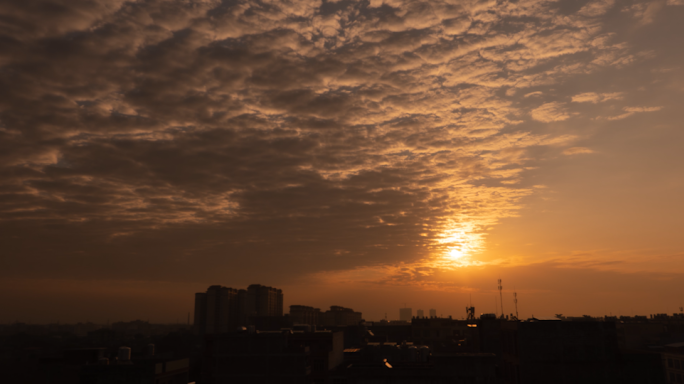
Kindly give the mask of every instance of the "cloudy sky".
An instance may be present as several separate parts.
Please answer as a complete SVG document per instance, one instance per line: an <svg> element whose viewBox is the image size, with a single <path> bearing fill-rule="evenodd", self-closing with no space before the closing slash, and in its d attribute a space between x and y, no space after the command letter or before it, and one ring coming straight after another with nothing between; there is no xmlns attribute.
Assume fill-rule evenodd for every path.
<svg viewBox="0 0 684 384"><path fill-rule="evenodd" d="M495 312L498 277L504 281L504 312L514 312L512 291L518 291L520 316L673 313L684 303L684 202L684 109L684 0L439 1L387 0L138 0L22 0L0 4L0 306L0 322L27 321L186 320L195 293L214 283L239 288L256 282L284 289L286 305L347 306L362 311L367 319L398 318L398 307L437 308L439 314L461 317L471 297L478 312Z"/></svg>

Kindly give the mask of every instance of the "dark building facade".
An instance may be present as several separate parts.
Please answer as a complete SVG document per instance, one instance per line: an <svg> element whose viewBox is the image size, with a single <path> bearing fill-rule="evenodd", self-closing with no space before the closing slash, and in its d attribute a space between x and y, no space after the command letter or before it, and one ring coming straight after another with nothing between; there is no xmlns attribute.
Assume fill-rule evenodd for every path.
<svg viewBox="0 0 684 384"><path fill-rule="evenodd" d="M298 305L290 305L290 318L292 323L294 324L321 325L321 313L320 309L308 306Z"/></svg>
<svg viewBox="0 0 684 384"><path fill-rule="evenodd" d="M250 325L253 318L282 317L283 313L283 295L282 290L270 287L255 284L249 286L247 290L230 288L217 285L210 286L205 293L195 293L194 324L196 333L203 334L215 334L236 331L238 327Z"/></svg>
<svg viewBox="0 0 684 384"><path fill-rule="evenodd" d="M501 337L503 350L501 375L505 384L580 383L614 383L620 375L619 354L615 323L594 321L589 322L553 321L531 321L527 322L501 322Z"/></svg>
<svg viewBox="0 0 684 384"><path fill-rule="evenodd" d="M339 306L331 306L329 311L322 312L317 308L299 305L292 305L290 308L290 319L293 324L305 324L314 326L319 325L329 327L334 327L358 325L362 320L362 312L356 312L352 309Z"/></svg>
<svg viewBox="0 0 684 384"><path fill-rule="evenodd" d="M432 350L440 352L479 352L479 334L477 324L470 321L445 318L414 318L412 321L412 339L415 345L420 345L429 346Z"/></svg>
<svg viewBox="0 0 684 384"><path fill-rule="evenodd" d="M362 320L362 313L356 312L350 308L346 308L339 306L331 306L329 310L321 314L321 325L326 326L341 326L358 325Z"/></svg>
<svg viewBox="0 0 684 384"><path fill-rule="evenodd" d="M284 331L246 332L207 336L202 366L202 383L210 384L233 383L293 383L321 384L330 382L330 372L343 363L343 334L339 332L320 331L316 332Z"/></svg>
<svg viewBox="0 0 684 384"><path fill-rule="evenodd" d="M236 329L238 325L241 325L239 319L238 290L231 288L215 285L209 287L205 293L195 293L194 325L198 333L204 334L224 333Z"/></svg>
<svg viewBox="0 0 684 384"><path fill-rule="evenodd" d="M248 316L283 316L283 295L282 290L275 288L258 284L252 284L247 289L246 303L245 303Z"/></svg>
<svg viewBox="0 0 684 384"><path fill-rule="evenodd" d="M684 342L679 343L675 343L664 346L661 353L662 357L662 366L664 367L666 382L669 383L684 383Z"/></svg>

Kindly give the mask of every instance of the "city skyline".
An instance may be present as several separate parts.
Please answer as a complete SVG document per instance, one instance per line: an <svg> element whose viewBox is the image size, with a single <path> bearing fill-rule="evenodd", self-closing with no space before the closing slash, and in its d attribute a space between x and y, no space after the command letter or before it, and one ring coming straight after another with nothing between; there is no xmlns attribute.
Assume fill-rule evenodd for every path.
<svg viewBox="0 0 684 384"><path fill-rule="evenodd" d="M297 324L314 324L321 315L332 314L331 310L354 310L329 303L320 306L331 309L324 313L313 305L304 304L296 298L290 300L296 304L288 304L281 289L252 283L247 289L237 289L214 284L207 288L206 292L194 293L193 308L187 312L187 324L194 329L202 329L201 334L205 333L204 329L211 329L208 333L226 332L249 323L250 316L265 317L276 317L289 316L289 320ZM461 311L451 307L440 309L414 309L404 302L402 307L393 309L381 308L371 308L370 313L385 311L383 317L373 318L357 313L358 317L349 320L347 325L355 324L361 319L367 322L376 322L385 320L410 322L414 318L436 318L462 320L468 319L468 307ZM659 312L639 313L632 311L627 312L585 313L569 313L561 306L555 306L553 311L547 308L537 315L533 313L527 314L518 310L517 295L513 295L511 311L503 311L503 318L514 320L517 312L519 321L523 321L536 318L547 319L560 317L579 318L587 316L597 319L612 317L640 317L647 318L655 315L684 316L684 307L678 306L674 312ZM138 314L128 318L122 317L107 318L106 322L90 315L87 320L67 317L67 321L56 319L34 322L20 318L0 324L23 323L46 324L91 323L100 324L131 321L139 321L144 318L149 322L151 317ZM498 318L502 317L501 304L493 295L494 302L489 306L475 307L471 296L467 305L474 307L476 317L494 315ZM172 322L155 320L151 323L186 324L179 318ZM321 325L333 325L332 319L322 320ZM207 319L216 316L208 328ZM317 313L312 319L311 315L313 309ZM291 313L293 308L297 310L296 314ZM297 323L296 319L306 319Z"/></svg>
<svg viewBox="0 0 684 384"><path fill-rule="evenodd" d="M515 291L521 319L534 316L678 313L684 304L684 150L683 110L684 94L684 0L522 0L518 1L318 0L191 0L91 1L35 0L0 4L0 307L0 324L18 321L35 323L148 319L171 323L194 311L194 295L210 286L245 287L257 283L285 291L283 305L352 308L370 319L398 316L398 308L437 309L437 314L461 319L471 302L478 313L513 313Z"/></svg>

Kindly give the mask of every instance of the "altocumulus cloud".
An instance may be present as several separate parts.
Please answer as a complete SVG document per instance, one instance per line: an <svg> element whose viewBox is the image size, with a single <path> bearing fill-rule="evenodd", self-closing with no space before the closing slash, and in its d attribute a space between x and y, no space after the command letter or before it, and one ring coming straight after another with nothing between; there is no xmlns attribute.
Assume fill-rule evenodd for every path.
<svg viewBox="0 0 684 384"><path fill-rule="evenodd" d="M613 1L592 1L571 12L550 1L280 1L24 1L5 2L0 9L0 213L3 243L7 245L2 273L15 276L186 279L200 281L208 276L242 276L258 265L262 274L290 271L294 277L323 271L402 267L402 274L424 278L445 265L441 257L455 250L466 258L481 247L486 229L503 217L514 215L521 199L532 189L516 186L529 158L525 153L530 146L568 146L574 136L532 127L573 118L566 108L571 99L548 90L579 75L640 60L622 44L614 43L599 21L604 14L621 11ZM620 97L587 89L572 101L595 103ZM572 148L564 153L589 153L585 148ZM624 109L629 114L653 110Z"/></svg>

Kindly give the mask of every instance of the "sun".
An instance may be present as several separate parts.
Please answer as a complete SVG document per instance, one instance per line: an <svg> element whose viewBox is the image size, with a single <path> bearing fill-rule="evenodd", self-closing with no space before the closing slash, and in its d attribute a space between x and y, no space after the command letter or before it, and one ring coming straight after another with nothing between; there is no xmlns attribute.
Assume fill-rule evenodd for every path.
<svg viewBox="0 0 684 384"><path fill-rule="evenodd" d="M464 256L464 253L458 248L454 247L448 251L448 254L451 259L455 260L459 259Z"/></svg>

